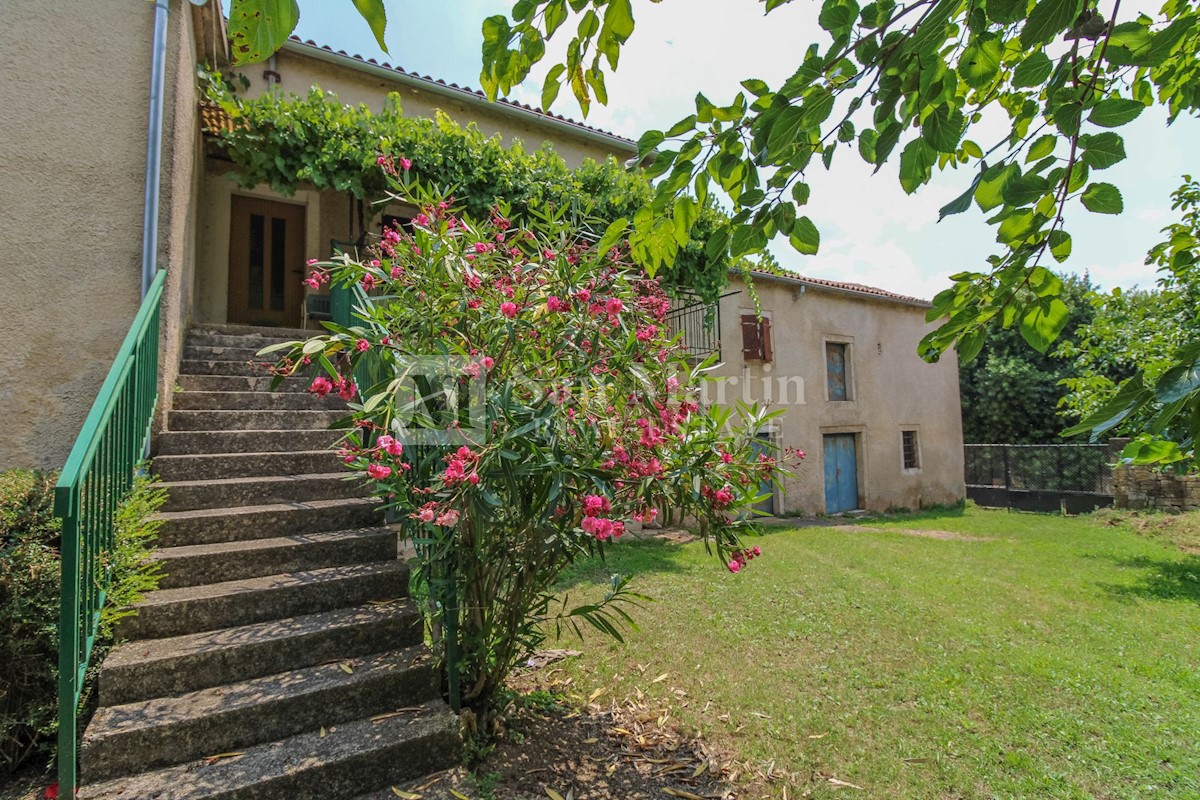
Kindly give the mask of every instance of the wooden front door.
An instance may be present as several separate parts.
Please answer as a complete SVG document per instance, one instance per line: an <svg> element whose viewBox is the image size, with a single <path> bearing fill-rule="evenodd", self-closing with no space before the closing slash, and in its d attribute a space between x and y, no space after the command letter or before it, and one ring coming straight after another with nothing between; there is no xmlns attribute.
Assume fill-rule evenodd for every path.
<svg viewBox="0 0 1200 800"><path fill-rule="evenodd" d="M228 298L228 322L245 324L298 327L301 321L302 285L304 274L305 207L297 205L234 195L231 208Z"/></svg>

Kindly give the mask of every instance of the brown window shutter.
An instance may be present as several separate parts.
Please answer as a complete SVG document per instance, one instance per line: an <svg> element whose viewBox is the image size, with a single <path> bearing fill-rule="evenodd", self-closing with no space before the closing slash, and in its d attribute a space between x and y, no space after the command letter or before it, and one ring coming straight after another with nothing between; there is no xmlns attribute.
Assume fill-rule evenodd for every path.
<svg viewBox="0 0 1200 800"><path fill-rule="evenodd" d="M761 333L762 357L764 361L769 362L773 361L773 348L771 320L765 316L761 321Z"/></svg>
<svg viewBox="0 0 1200 800"><path fill-rule="evenodd" d="M762 346L761 331L757 317L752 314L741 315L741 324L743 344L743 357L747 360L757 360L762 358Z"/></svg>

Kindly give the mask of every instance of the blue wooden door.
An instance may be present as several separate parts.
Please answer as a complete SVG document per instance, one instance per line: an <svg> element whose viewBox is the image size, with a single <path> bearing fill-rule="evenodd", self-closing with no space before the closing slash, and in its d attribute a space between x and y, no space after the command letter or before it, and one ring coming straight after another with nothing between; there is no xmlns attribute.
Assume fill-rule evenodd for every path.
<svg viewBox="0 0 1200 800"><path fill-rule="evenodd" d="M824 438L824 469L826 513L837 513L858 508L858 489L855 434L826 434Z"/></svg>

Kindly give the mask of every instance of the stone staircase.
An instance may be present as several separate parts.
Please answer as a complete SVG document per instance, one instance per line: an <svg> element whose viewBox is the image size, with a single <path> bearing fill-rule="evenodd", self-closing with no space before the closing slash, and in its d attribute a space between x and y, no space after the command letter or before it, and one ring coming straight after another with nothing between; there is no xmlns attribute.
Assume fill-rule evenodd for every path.
<svg viewBox="0 0 1200 800"><path fill-rule="evenodd" d="M167 429L156 437L154 468L168 492L157 553L167 577L118 628L119 643L103 663L99 679L99 707L82 740L82 798L136 800L353 798L457 764L461 750L456 718L440 698L437 672L424 645L418 611L405 597L408 571L397 555L397 539L360 483L349 479L328 447L337 435L325 428L338 416L336 401L312 398L301 381L286 381L275 394L268 391L270 379L253 354L270 343L303 337L303 332L223 326L190 331Z"/></svg>

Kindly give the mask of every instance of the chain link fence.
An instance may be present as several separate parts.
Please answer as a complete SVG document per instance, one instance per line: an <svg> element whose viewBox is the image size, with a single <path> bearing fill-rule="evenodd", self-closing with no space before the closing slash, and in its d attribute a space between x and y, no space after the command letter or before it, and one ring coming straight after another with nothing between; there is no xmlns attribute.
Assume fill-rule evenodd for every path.
<svg viewBox="0 0 1200 800"><path fill-rule="evenodd" d="M966 444L965 449L965 479L968 497L980 505L1038 511L1062 511L1068 513L1080 513L1111 505L1113 500L1113 465L1115 454L1108 444L1020 445L1000 444Z"/></svg>

